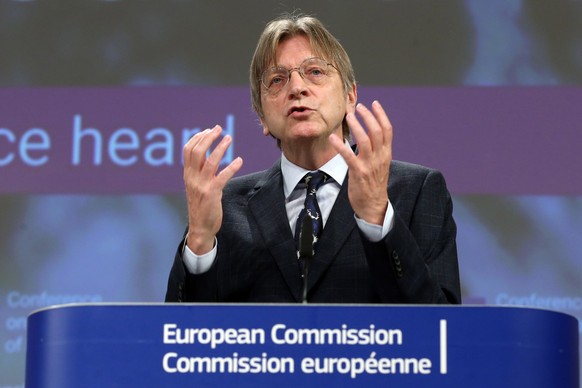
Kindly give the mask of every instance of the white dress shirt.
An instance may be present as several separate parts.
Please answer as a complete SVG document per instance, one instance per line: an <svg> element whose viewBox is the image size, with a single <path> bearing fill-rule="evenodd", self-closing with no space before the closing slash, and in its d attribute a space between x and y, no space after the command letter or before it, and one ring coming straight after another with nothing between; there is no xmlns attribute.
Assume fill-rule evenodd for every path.
<svg viewBox="0 0 582 388"><path fill-rule="evenodd" d="M281 160L281 168L283 180L286 211L291 231L294 235L298 216L304 206L306 191L305 184L298 184L309 171L291 163L283 154ZM318 169L328 174L333 179L320 187L316 194L321 213L324 228L348 171L347 164L341 155L337 155ZM208 253L201 255L196 255L185 245L183 256L184 263L189 272L193 274L200 274L209 270L215 259L219 241L215 240L214 248ZM368 223L354 215L358 226L365 236L372 241L379 241L385 237L391 229L393 224L394 211L390 202L389 202L382 226Z"/></svg>

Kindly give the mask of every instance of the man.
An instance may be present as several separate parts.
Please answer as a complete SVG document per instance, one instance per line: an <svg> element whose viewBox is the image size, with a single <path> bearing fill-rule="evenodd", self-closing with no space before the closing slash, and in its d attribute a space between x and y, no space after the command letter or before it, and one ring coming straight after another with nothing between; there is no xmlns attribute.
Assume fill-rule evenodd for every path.
<svg viewBox="0 0 582 388"><path fill-rule="evenodd" d="M452 203L442 175L435 170L392 160L392 126L380 103L375 101L369 109L357 102L357 91L353 70L345 50L317 19L305 16L290 16L275 20L267 25L259 41L251 64L250 77L253 106L260 119L264 135L275 137L283 156L268 170L233 179L243 164L240 157L218 172L218 165L232 141L227 135L206 155L222 133L219 125L199 133L184 146L184 171L189 217L188 229L178 249L169 278L166 301L251 302L301 302L303 293L311 303L461 303L456 246L456 226L452 217ZM304 214L311 216L314 228L313 257L307 260L310 268L304 288L302 277L306 262L298 255ZM347 141L350 128L357 145L352 149ZM315 170L319 178L304 179L305 174ZM317 179L321 186L309 186Z"/></svg>

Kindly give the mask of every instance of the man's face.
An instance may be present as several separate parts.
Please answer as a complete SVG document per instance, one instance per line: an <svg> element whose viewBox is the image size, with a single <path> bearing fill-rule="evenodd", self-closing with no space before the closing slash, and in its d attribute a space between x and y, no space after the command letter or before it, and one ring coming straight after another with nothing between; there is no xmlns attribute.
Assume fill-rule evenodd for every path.
<svg viewBox="0 0 582 388"><path fill-rule="evenodd" d="M328 75L321 83L316 85L302 78L297 71L293 71L288 82L278 93L274 94L263 87L261 94L261 101L264 115L262 121L264 135L270 134L281 141L281 146L284 152L298 145L307 144L327 144L329 135L335 133L342 138L342 121L346 113L354 111L356 96L355 85L347 94L344 90L341 78L336 68L328 65ZM276 53L276 61L278 66L288 69L299 67L306 59L319 56L312 49L308 39L304 36L295 36L280 43Z"/></svg>

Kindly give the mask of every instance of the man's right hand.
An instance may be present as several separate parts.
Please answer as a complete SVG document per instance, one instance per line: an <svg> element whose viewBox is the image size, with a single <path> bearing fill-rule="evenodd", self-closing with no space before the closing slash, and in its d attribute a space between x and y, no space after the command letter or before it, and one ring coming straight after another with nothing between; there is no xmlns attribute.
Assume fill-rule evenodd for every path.
<svg viewBox="0 0 582 388"><path fill-rule="evenodd" d="M184 179L187 198L189 222L187 238L187 244L191 251L198 255L202 255L212 250L215 237L221 227L223 214L221 201L223 190L228 181L239 171L243 163L242 158L238 157L222 170L217 173L219 165L226 151L232 142L232 138L227 135L221 140L207 157L208 152L215 141L221 136L222 128L217 124L214 128L205 130L194 135L184 146Z"/></svg>

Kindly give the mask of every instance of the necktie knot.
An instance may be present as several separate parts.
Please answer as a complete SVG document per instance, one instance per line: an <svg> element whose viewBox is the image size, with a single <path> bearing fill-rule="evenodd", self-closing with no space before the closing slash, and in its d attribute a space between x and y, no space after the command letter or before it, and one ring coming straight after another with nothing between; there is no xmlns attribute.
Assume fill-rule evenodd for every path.
<svg viewBox="0 0 582 388"><path fill-rule="evenodd" d="M317 170L319 171L308 172L303 179L307 187L307 191L308 195L314 193L325 183L326 183L329 177L325 172Z"/></svg>

